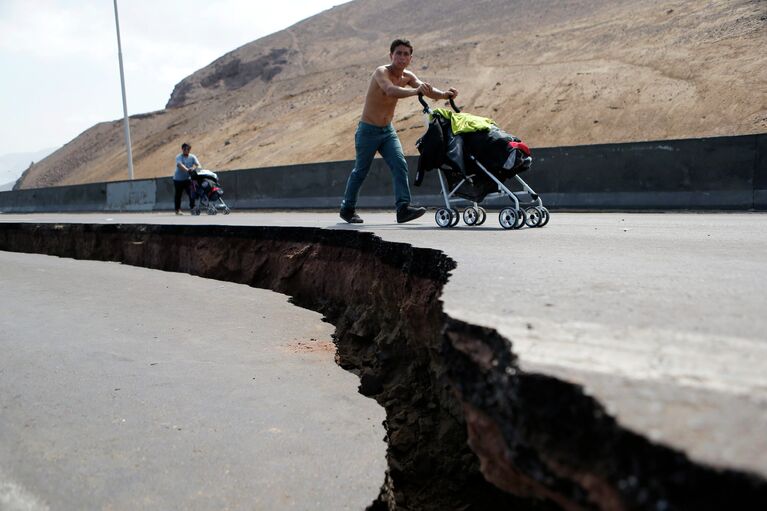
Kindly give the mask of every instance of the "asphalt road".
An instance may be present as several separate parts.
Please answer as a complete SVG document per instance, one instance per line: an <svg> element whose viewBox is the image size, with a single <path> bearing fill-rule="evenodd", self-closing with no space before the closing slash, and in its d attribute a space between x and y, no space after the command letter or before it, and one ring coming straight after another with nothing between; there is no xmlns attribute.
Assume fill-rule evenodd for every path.
<svg viewBox="0 0 767 511"><path fill-rule="evenodd" d="M767 477L767 314L767 215L758 213L555 213L545 229L501 230L492 212L484 226L439 229L429 215L412 224L396 225L393 213L362 212L365 224L350 227L328 212L236 212L229 216L177 217L168 213L122 214L2 215L0 221L109 222L269 225L307 226L372 231L384 239L443 250L459 264L442 294L447 314L469 322L493 327L510 340L525 370L542 372L581 384L626 426L656 440L683 450L694 459L714 465L750 470Z"/></svg>
<svg viewBox="0 0 767 511"><path fill-rule="evenodd" d="M0 252L0 510L182 510L363 509L377 496L386 468L382 407L357 393L358 378L335 365L330 325L321 322L320 315L288 304L286 296L241 285L109 263L63 259L49 256Z"/></svg>

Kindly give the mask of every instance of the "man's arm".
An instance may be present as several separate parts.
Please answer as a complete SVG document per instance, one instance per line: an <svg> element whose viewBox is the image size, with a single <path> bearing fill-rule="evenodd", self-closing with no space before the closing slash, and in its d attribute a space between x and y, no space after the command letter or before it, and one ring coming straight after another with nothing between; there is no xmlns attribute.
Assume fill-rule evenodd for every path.
<svg viewBox="0 0 767 511"><path fill-rule="evenodd" d="M385 66L380 66L374 73L374 78L378 85L387 96L398 98L404 98L414 96L418 94L418 89L398 86L393 83L388 76Z"/></svg>
<svg viewBox="0 0 767 511"><path fill-rule="evenodd" d="M423 82L412 73L408 72L411 77L409 84L413 87L417 88L417 92L434 100L456 98L458 93L457 89L451 87L446 91L442 91L432 86L428 82Z"/></svg>
<svg viewBox="0 0 767 511"><path fill-rule="evenodd" d="M198 168L201 167L199 160L198 160L195 155L194 160L194 161L191 167L192 168L189 168L182 163L181 159L177 159L177 167L184 171L189 172Z"/></svg>
<svg viewBox="0 0 767 511"><path fill-rule="evenodd" d="M442 91L432 86L428 83L423 82L418 88L418 92L432 99L438 100L441 99L448 99L457 97L458 92L457 89L451 87L446 91Z"/></svg>
<svg viewBox="0 0 767 511"><path fill-rule="evenodd" d="M184 171L189 172L189 170L183 163L180 157L177 157L176 160L176 164L179 169Z"/></svg>

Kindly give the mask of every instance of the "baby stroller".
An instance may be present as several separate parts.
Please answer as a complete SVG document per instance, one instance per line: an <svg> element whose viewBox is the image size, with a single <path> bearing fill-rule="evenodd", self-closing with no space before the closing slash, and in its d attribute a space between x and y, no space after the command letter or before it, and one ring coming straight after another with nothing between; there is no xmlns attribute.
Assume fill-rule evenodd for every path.
<svg viewBox="0 0 767 511"><path fill-rule="evenodd" d="M513 205L500 209L499 222L504 229L518 229L526 225L530 227L543 227L548 223L550 215L539 196L517 175L529 169L532 163L531 153L527 145L518 138L503 131L490 119L461 113L451 98L449 102L454 112L444 109L431 109L420 94L419 99L429 120L426 134L416 142L419 152L418 169L414 185L420 186L426 171L437 169L445 207L437 210L435 220L439 227L453 227L459 223L462 214L450 204L460 201L472 202L471 206L464 209L462 216L465 224L469 226L482 225L486 219L486 210L478 205L486 198L508 197ZM523 189L513 192L503 182L513 177Z"/></svg>
<svg viewBox="0 0 767 511"><path fill-rule="evenodd" d="M230 214L230 209L223 200L222 196L224 192L219 185L217 174L209 170L201 169L191 171L192 191L192 196L195 199L196 205L192 212L193 215L200 215L202 208L210 215L215 215L221 209L225 215Z"/></svg>

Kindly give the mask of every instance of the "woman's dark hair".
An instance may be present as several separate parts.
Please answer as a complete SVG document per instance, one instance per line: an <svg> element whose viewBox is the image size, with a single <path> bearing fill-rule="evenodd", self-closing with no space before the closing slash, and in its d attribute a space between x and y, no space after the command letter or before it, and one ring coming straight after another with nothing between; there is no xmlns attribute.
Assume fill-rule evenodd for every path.
<svg viewBox="0 0 767 511"><path fill-rule="evenodd" d="M405 39L396 39L391 43L390 48L390 54L393 54L396 47L399 46L405 46L409 48L410 50L411 56L414 50L412 45L409 40Z"/></svg>

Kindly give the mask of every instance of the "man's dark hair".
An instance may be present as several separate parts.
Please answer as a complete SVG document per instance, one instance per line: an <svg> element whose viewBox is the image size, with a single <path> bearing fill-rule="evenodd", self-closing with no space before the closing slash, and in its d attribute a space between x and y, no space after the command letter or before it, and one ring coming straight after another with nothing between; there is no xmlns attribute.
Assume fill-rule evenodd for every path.
<svg viewBox="0 0 767 511"><path fill-rule="evenodd" d="M187 148L191 149L191 145L185 142L186 143L183 143L181 147L183 151L186 147Z"/></svg>
<svg viewBox="0 0 767 511"><path fill-rule="evenodd" d="M409 48L410 50L411 55L412 55L414 50L412 45L409 40L405 39L396 39L391 43L390 48L390 54L393 54L396 47L399 46L405 46Z"/></svg>

